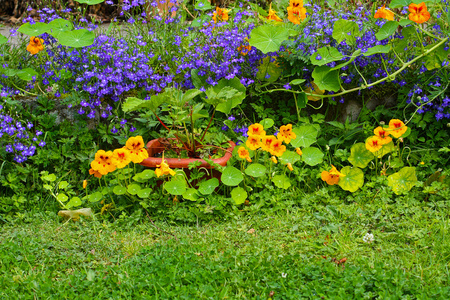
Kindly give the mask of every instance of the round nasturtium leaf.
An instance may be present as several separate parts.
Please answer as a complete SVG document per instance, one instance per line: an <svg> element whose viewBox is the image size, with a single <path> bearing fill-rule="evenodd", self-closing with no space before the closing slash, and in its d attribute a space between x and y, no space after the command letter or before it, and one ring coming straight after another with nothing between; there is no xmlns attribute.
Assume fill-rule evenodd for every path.
<svg viewBox="0 0 450 300"><path fill-rule="evenodd" d="M271 52L278 51L283 41L287 40L289 37L289 31L286 27L267 25L264 25L257 27L252 30L250 36L249 44L255 47L260 50L265 54Z"/></svg>
<svg viewBox="0 0 450 300"><path fill-rule="evenodd" d="M291 141L291 145L295 148L300 147L305 148L303 147L308 147L312 144L316 142L316 139L318 134L318 130L312 125L302 125L304 126L297 127L293 129L293 131L296 135L295 139Z"/></svg>
<svg viewBox="0 0 450 300"><path fill-rule="evenodd" d="M66 181L61 181L59 184L59 189L64 189L69 186L69 183Z"/></svg>
<svg viewBox="0 0 450 300"><path fill-rule="evenodd" d="M73 197L66 205L67 208L76 207L81 205L82 203L81 199L78 197Z"/></svg>
<svg viewBox="0 0 450 300"><path fill-rule="evenodd" d="M74 0L77 2L82 4L93 5L95 5L103 2L106 0Z"/></svg>
<svg viewBox="0 0 450 300"><path fill-rule="evenodd" d="M100 201L103 197L102 193L100 192L96 192L92 194L91 194L88 199L90 203L91 202L96 202Z"/></svg>
<svg viewBox="0 0 450 300"><path fill-rule="evenodd" d="M147 181L152 178L156 177L155 171L153 170L144 170L143 172L139 173L136 174L133 178L133 180L139 182L143 182Z"/></svg>
<svg viewBox="0 0 450 300"><path fill-rule="evenodd" d="M165 183L164 188L166 191L172 195L183 195L186 191L186 184L184 180L178 180L174 179Z"/></svg>
<svg viewBox="0 0 450 300"><path fill-rule="evenodd" d="M199 186L198 190L201 194L206 195L213 193L216 187L219 186L219 181L217 178L213 178L206 181L202 182Z"/></svg>
<svg viewBox="0 0 450 300"><path fill-rule="evenodd" d="M269 118L264 118L266 119L261 120L260 124L262 125L265 130L269 129L270 128L274 125L274 123L273 119Z"/></svg>
<svg viewBox="0 0 450 300"><path fill-rule="evenodd" d="M56 37L62 32L67 31L74 29L73 23L67 20L63 19L59 18L61 19L56 19L47 24L49 25L49 29L48 33L52 34L55 38Z"/></svg>
<svg viewBox="0 0 450 300"><path fill-rule="evenodd" d="M356 167L353 168L349 166L345 166L340 172L341 173L345 175L346 176L340 176L339 179L338 185L343 189L352 192L352 193L359 189L359 188L363 186L364 182L364 174L361 169L360 169Z"/></svg>
<svg viewBox="0 0 450 300"><path fill-rule="evenodd" d="M148 198L150 194L152 191L152 189L150 188L146 188L139 190L137 194L138 197L142 199Z"/></svg>
<svg viewBox="0 0 450 300"><path fill-rule="evenodd" d="M248 195L246 191L241 187L235 187L231 192L231 196L234 201L236 204L237 205L243 204L247 198Z"/></svg>
<svg viewBox="0 0 450 300"><path fill-rule="evenodd" d="M40 178L44 180L47 181L52 182L56 180L56 175L54 174L47 174L49 175L45 175Z"/></svg>
<svg viewBox="0 0 450 300"><path fill-rule="evenodd" d="M56 198L61 202L66 202L68 200L68 196L67 195L63 193L59 193Z"/></svg>
<svg viewBox="0 0 450 300"><path fill-rule="evenodd" d="M291 186L291 185L290 181L288 177L284 175L277 175L273 177L272 181L278 188L287 189Z"/></svg>
<svg viewBox="0 0 450 300"><path fill-rule="evenodd" d="M29 36L38 36L42 34L47 32L50 28L51 27L47 24L42 22L37 22L34 24L26 23L20 26L18 30L19 32Z"/></svg>
<svg viewBox="0 0 450 300"><path fill-rule="evenodd" d="M141 186L139 184L133 183L134 184L130 184L127 189L127 192L131 194L131 195L135 195L141 190Z"/></svg>
<svg viewBox="0 0 450 300"><path fill-rule="evenodd" d="M94 32L90 31L86 29L77 29L79 30L66 31L60 32L58 35L58 40L61 45L76 48L84 47L92 45L94 42L95 36Z"/></svg>
<svg viewBox="0 0 450 300"><path fill-rule="evenodd" d="M192 201L196 201L200 198L199 197L197 193L197 190L194 188L189 188L183 193L182 197L185 199Z"/></svg>
<svg viewBox="0 0 450 300"><path fill-rule="evenodd" d="M119 185L113 188L113 193L116 195L122 195L126 193L127 192L127 188Z"/></svg>
<svg viewBox="0 0 450 300"><path fill-rule="evenodd" d="M263 165L256 163L251 163L245 170L245 174L246 174L253 177L259 177L263 176L266 172L266 167Z"/></svg>
<svg viewBox="0 0 450 300"><path fill-rule="evenodd" d="M306 164L310 166L314 166L322 162L324 154L320 151L320 149L313 147L308 147L303 149L302 150L303 154L302 155L303 160Z"/></svg>
<svg viewBox="0 0 450 300"><path fill-rule="evenodd" d="M243 180L243 176L241 171L234 167L230 166L226 167L221 176L221 180L225 185L230 186L236 186Z"/></svg>
<svg viewBox="0 0 450 300"><path fill-rule="evenodd" d="M367 166L369 162L373 160L375 156L374 157L373 153L368 150L367 149L364 143L355 143L351 148L351 154L348 160L354 167L364 168Z"/></svg>
<svg viewBox="0 0 450 300"><path fill-rule="evenodd" d="M301 156L295 152L291 151L285 151L279 159L282 164L286 164L291 163L292 165L296 163L297 161L301 160Z"/></svg>
<svg viewBox="0 0 450 300"><path fill-rule="evenodd" d="M16 73L17 76L21 79L26 81L30 81L33 80L33 77L37 78L39 75L40 74L33 69L29 68L24 68L26 69L18 70Z"/></svg>
<svg viewBox="0 0 450 300"><path fill-rule="evenodd" d="M416 184L417 180L414 167L404 167L398 172L393 174L388 177L388 186L391 186L395 194L399 195L399 194L409 191Z"/></svg>

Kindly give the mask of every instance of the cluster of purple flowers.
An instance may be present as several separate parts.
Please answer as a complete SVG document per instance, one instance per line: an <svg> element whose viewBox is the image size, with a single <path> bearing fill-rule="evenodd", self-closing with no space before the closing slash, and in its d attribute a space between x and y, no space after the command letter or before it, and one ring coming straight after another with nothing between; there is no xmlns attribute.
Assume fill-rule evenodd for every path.
<svg viewBox="0 0 450 300"><path fill-rule="evenodd" d="M7 153L11 153L15 162L22 163L35 154L36 146L44 147L46 142L39 138L43 133L38 130L34 131L33 129L34 125L30 122L24 123L15 119L5 112L3 110L3 106L0 104L0 144L5 145L5 149Z"/></svg>

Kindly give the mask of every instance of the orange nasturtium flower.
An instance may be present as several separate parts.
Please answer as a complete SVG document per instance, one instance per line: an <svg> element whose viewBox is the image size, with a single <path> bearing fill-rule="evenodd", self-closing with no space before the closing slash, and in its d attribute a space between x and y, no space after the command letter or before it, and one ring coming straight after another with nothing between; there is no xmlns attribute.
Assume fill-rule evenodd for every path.
<svg viewBox="0 0 450 300"><path fill-rule="evenodd" d="M93 175L97 178L101 178L102 176L102 174L101 174L97 171L91 168L89 171L89 174L92 175Z"/></svg>
<svg viewBox="0 0 450 300"><path fill-rule="evenodd" d="M391 11L386 9L384 4L383 7L379 8L376 12L374 16L374 18L381 18L393 21L394 19L394 13Z"/></svg>
<svg viewBox="0 0 450 300"><path fill-rule="evenodd" d="M250 157L249 151L244 147L240 147L238 150L238 154L240 158L246 159L248 162L252 162L252 161Z"/></svg>
<svg viewBox="0 0 450 300"><path fill-rule="evenodd" d="M169 175L173 176L177 173L171 169L170 168L168 164L164 158L164 152L163 155L162 160L160 165L156 165L157 167L155 170L155 174L159 177L165 175Z"/></svg>
<svg viewBox="0 0 450 300"><path fill-rule="evenodd" d="M229 17L228 12L231 10L226 9L222 9L218 7L216 7L216 12L213 13L213 17L212 18L216 24L217 20L222 21L228 21Z"/></svg>
<svg viewBox="0 0 450 300"><path fill-rule="evenodd" d="M383 144L382 139L378 136L373 136L369 138L368 138L365 143L366 149L373 153L378 151L382 148Z"/></svg>
<svg viewBox="0 0 450 300"><path fill-rule="evenodd" d="M128 165L131 161L131 157L130 152L128 149L124 148L119 148L121 149L115 149L113 152L112 161L116 166L118 168L123 168Z"/></svg>
<svg viewBox="0 0 450 300"><path fill-rule="evenodd" d="M248 136L261 136L261 137L266 135L266 133L262 125L258 123L257 123L250 125L247 132Z"/></svg>
<svg viewBox="0 0 450 300"><path fill-rule="evenodd" d="M144 147L144 142L142 137L141 136L137 136L135 137L131 137L127 140L125 148L130 151L130 158L133 163L139 163L143 161L144 159L148 158L148 153L146 149Z"/></svg>
<svg viewBox="0 0 450 300"><path fill-rule="evenodd" d="M389 135L390 133L388 132L380 126L374 129L374 134L379 137L380 137L382 145L384 145L390 143L392 140L391 136L390 138Z"/></svg>
<svg viewBox="0 0 450 300"><path fill-rule="evenodd" d="M344 177L345 175L341 173L337 170L335 166L332 165L332 167L330 171L323 171L321 174L321 176L322 180L327 182L327 184L332 185L338 184L339 180L340 177Z"/></svg>
<svg viewBox="0 0 450 300"><path fill-rule="evenodd" d="M29 52L33 55L36 54L41 51L44 50L44 46L43 43L44 43L43 39L38 38L34 36L33 35L30 39L30 41L26 49Z"/></svg>
<svg viewBox="0 0 450 300"><path fill-rule="evenodd" d="M269 152L273 155L280 157L286 150L286 146L283 145L281 140L278 139L273 142L272 143L270 146Z"/></svg>
<svg viewBox="0 0 450 300"><path fill-rule="evenodd" d="M392 119L389 123L389 128L386 130L388 131L390 135L394 136L395 138L399 138L407 131L408 127L400 120L396 119Z"/></svg>
<svg viewBox="0 0 450 300"><path fill-rule="evenodd" d="M240 51L241 55L245 56L246 55L250 52L252 47L249 45L246 46L242 45L237 48L237 51ZM248 45L249 41L249 40L246 36L245 40Z"/></svg>
<svg viewBox="0 0 450 300"><path fill-rule="evenodd" d="M104 150L98 150L96 154L95 155L95 160L91 162L91 167L94 171L98 171L101 175L105 175L109 173L115 171L116 167L112 162L112 157L113 153L110 151L105 152Z"/></svg>
<svg viewBox="0 0 450 300"><path fill-rule="evenodd" d="M288 16L289 21L290 21L295 24L300 24L300 22L306 18L306 10L303 6L303 0L290 0L290 4L287 8Z"/></svg>
<svg viewBox="0 0 450 300"><path fill-rule="evenodd" d="M276 11L272 10L272 3L270 3L269 12L267 18L269 20L273 20L277 22L282 22L282 19L276 15Z"/></svg>
<svg viewBox="0 0 450 300"><path fill-rule="evenodd" d="M280 127L279 134L278 132L277 138L283 141L287 144L289 144L291 140L296 138L296 134L292 131L292 124L287 124L289 125L284 125Z"/></svg>
<svg viewBox="0 0 450 300"><path fill-rule="evenodd" d="M427 10L426 4L423 2L419 4L410 3L409 8L409 13L410 11L409 18L410 20L419 24L423 23L429 20L430 16L430 14Z"/></svg>
<svg viewBox="0 0 450 300"><path fill-rule="evenodd" d="M269 136L263 136L261 140L261 145L260 145L263 150L269 152L270 150L270 146L277 138L275 136L271 135Z"/></svg>
<svg viewBox="0 0 450 300"><path fill-rule="evenodd" d="M262 137L254 135L256 136L250 136L247 138L246 145L249 149L253 150L257 150L261 145L261 138Z"/></svg>

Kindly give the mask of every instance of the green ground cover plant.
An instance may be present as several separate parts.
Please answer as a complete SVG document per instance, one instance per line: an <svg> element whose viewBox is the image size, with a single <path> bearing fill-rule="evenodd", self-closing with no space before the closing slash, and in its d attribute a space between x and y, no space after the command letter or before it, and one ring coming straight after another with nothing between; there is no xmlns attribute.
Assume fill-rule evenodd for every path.
<svg viewBox="0 0 450 300"><path fill-rule="evenodd" d="M21 26L11 29L11 37L0 36L0 296L6 298L173 298L340 299L449 299L448 226L450 191L450 128L449 57L450 10L447 0L366 2L279 0L267 6L241 1L214 6L208 1L182 2L76 0L78 12L39 7L38 18L26 15ZM121 11L121 18L102 28L87 13L89 6L105 2ZM176 168L167 159L196 158L187 168ZM147 142L157 138L162 147L156 154L146 148ZM147 168L144 163L152 154L158 161L157 167ZM223 166L213 161L226 153L231 157Z"/></svg>

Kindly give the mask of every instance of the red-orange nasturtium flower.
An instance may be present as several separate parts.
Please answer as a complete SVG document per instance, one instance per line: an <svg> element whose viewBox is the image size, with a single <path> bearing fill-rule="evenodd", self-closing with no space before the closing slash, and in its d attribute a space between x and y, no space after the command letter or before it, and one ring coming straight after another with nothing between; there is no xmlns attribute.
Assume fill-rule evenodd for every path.
<svg viewBox="0 0 450 300"><path fill-rule="evenodd" d="M258 123L257 123L250 125L247 132L248 136L261 136L261 137L266 135L266 133L262 125Z"/></svg>
<svg viewBox="0 0 450 300"><path fill-rule="evenodd" d="M394 136L395 138L399 138L406 132L408 128L401 120L397 119L391 119L389 123L389 128L386 130L388 131L390 135Z"/></svg>
<svg viewBox="0 0 450 300"><path fill-rule="evenodd" d="M427 10L426 4L423 2L419 4L417 4L411 3L409 6L409 10L410 14L409 15L409 19L414 22L420 24L425 22L429 20L430 18L430 14Z"/></svg>
<svg viewBox="0 0 450 300"><path fill-rule="evenodd" d="M263 150L269 152L270 150L270 146L277 138L275 136L271 135L269 136L263 136L261 139L261 145L260 145Z"/></svg>
<svg viewBox="0 0 450 300"><path fill-rule="evenodd" d="M115 149L113 152L112 161L116 166L118 168L123 168L128 165L131 161L131 157L130 152L128 149L124 148L119 148L121 149Z"/></svg>
<svg viewBox="0 0 450 300"><path fill-rule="evenodd" d="M272 8L272 3L270 3L268 16L267 17L268 20L273 20L277 22L282 22L282 19L276 15L276 10L275 12Z"/></svg>
<svg viewBox="0 0 450 300"><path fill-rule="evenodd" d="M280 127L279 134L278 132L277 138L283 141L287 144L289 144L291 140L296 138L296 134L292 131L292 124L287 124L289 125L284 125Z"/></svg>
<svg viewBox="0 0 450 300"><path fill-rule="evenodd" d="M384 145L390 143L392 140L391 136L390 138L389 135L390 133L388 132L380 126L374 129L374 134L379 137L380 137L382 145Z"/></svg>
<svg viewBox="0 0 450 300"><path fill-rule="evenodd" d="M247 138L246 145L249 149L253 150L257 150L261 145L260 140L261 142L261 137L256 135L252 136L250 136Z"/></svg>
<svg viewBox="0 0 450 300"><path fill-rule="evenodd" d="M373 153L379 151L382 147L383 146L382 139L378 136L373 136L369 138L368 138L365 143L366 149Z"/></svg>
<svg viewBox="0 0 450 300"><path fill-rule="evenodd" d="M269 152L273 155L280 157L286 150L286 146L283 145L281 140L277 139L270 145L270 149Z"/></svg>
<svg viewBox="0 0 450 300"><path fill-rule="evenodd" d="M376 12L374 16L374 18L381 18L393 21L394 19L394 13L391 11L386 9L384 4L383 7L379 8Z"/></svg>
<svg viewBox="0 0 450 300"><path fill-rule="evenodd" d="M97 178L101 178L102 176L102 174L101 174L97 171L91 168L89 171L89 174L92 175L93 175Z"/></svg>
<svg viewBox="0 0 450 300"><path fill-rule="evenodd" d="M146 149L144 147L144 142L142 137L141 136L137 136L135 137L131 137L127 140L125 148L129 150L130 154L130 158L133 163L139 163L143 161L144 159L148 158L148 153Z"/></svg>
<svg viewBox="0 0 450 300"><path fill-rule="evenodd" d="M323 171L321 174L321 176L322 180L327 182L327 184L332 185L338 184L339 180L340 177L344 177L345 175L341 173L337 170L335 166L332 165L332 167L330 171Z"/></svg>
<svg viewBox="0 0 450 300"><path fill-rule="evenodd" d="M213 17L212 18L215 24L218 21L216 20L223 21L228 21L229 17L228 12L231 10L226 9L222 9L218 7L216 7L216 11L213 13Z"/></svg>
<svg viewBox="0 0 450 300"><path fill-rule="evenodd" d="M26 49L29 52L33 55L36 54L41 51L44 50L44 43L43 39L32 36L30 39L30 41Z"/></svg>
<svg viewBox="0 0 450 300"><path fill-rule="evenodd" d="M104 150L98 150L96 154L95 155L95 160L91 162L91 167L94 171L98 171L101 175L105 175L109 173L115 171L116 167L112 162L112 157L113 153L110 151L105 152Z"/></svg>
<svg viewBox="0 0 450 300"><path fill-rule="evenodd" d="M303 6L303 1L301 0L290 0L290 4L287 8L288 16L289 21L290 21L295 24L300 24L300 22L306 18L306 10Z"/></svg>

